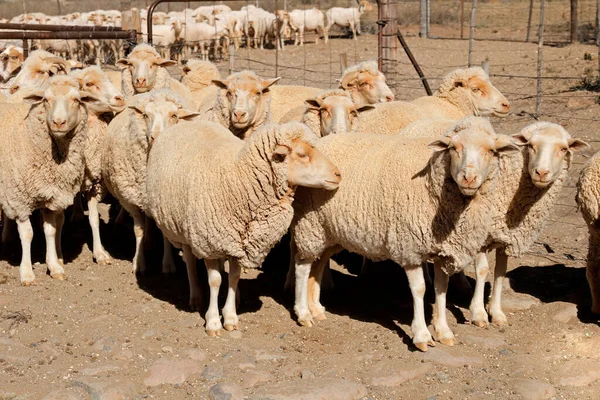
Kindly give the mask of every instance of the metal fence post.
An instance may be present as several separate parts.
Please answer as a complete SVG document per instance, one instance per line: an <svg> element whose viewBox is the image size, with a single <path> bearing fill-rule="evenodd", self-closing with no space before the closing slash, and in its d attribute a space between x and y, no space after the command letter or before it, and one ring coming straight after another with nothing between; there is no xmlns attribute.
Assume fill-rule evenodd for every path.
<svg viewBox="0 0 600 400"><path fill-rule="evenodd" d="M471 67L472 63L472 51L474 38L475 28L476 12L477 0L472 0L472 5L470 21L470 34L469 39L468 62L468 67Z"/></svg>
<svg viewBox="0 0 600 400"><path fill-rule="evenodd" d="M540 18L538 38L538 46L537 69L537 88L536 105L535 114L539 115L542 97L542 74L543 52L544 19L545 5L545 0L540 0Z"/></svg>

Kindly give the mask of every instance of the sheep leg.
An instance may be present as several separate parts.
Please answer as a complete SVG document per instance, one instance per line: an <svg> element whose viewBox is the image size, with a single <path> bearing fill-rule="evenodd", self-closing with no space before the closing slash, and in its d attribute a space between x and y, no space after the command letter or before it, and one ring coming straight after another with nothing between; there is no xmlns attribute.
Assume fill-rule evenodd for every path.
<svg viewBox="0 0 600 400"><path fill-rule="evenodd" d="M312 327L313 325L313 320L308 305L308 284L309 276L313 262L310 260L301 260L297 254L295 257L295 301L294 310L298 319L299 324L303 326Z"/></svg>
<svg viewBox="0 0 600 400"><path fill-rule="evenodd" d="M304 29L300 29L300 46L303 46L304 44Z"/></svg>
<svg viewBox="0 0 600 400"><path fill-rule="evenodd" d="M205 329L208 335L213 337L219 335L222 328L222 326L219 315L218 304L218 296L221 283L221 275L219 271L219 262L215 259L205 259L204 261L207 269L210 294L209 306L205 316L206 325Z"/></svg>
<svg viewBox="0 0 600 400"><path fill-rule="evenodd" d="M115 220L115 224L119 224L117 225L123 224L125 223L128 215L127 211L122 207L121 206L118 214Z"/></svg>
<svg viewBox="0 0 600 400"><path fill-rule="evenodd" d="M143 243L145 223L145 219L140 210L134 207L131 213L134 221L134 231L136 246L135 250L135 254L132 262L133 264L133 273L144 273L146 268L145 261L145 256L143 247Z"/></svg>
<svg viewBox="0 0 600 400"><path fill-rule="evenodd" d="M471 313L471 323L479 327L484 327L488 326L488 315L485 309L484 302L484 293L485 285L489 271L489 267L486 252L477 254L475 261L476 282L474 294L469 309Z"/></svg>
<svg viewBox="0 0 600 400"><path fill-rule="evenodd" d="M496 264L494 272L494 285L492 291L491 298L488 311L492 318L492 323L498 325L507 325L507 319L502 310L501 300L503 281L506 274L508 258L503 249L496 249Z"/></svg>
<svg viewBox="0 0 600 400"><path fill-rule="evenodd" d="M361 29L361 24L360 19L356 24L356 31L359 35L362 34Z"/></svg>
<svg viewBox="0 0 600 400"><path fill-rule="evenodd" d="M64 266L64 259L62 251L62 231L64 224L65 217L64 210L55 214L56 222L56 248L58 260L60 264Z"/></svg>
<svg viewBox="0 0 600 400"><path fill-rule="evenodd" d="M325 28L323 29L324 35L324 43L327 44L329 39L329 28Z"/></svg>
<svg viewBox="0 0 600 400"><path fill-rule="evenodd" d="M409 285L413 299L413 320L411 326L413 334L413 343L415 347L424 352L428 350L428 345L435 346L431 334L428 329L425 321L424 304L424 295L426 289L422 266L420 265L405 266L405 271L407 276Z"/></svg>
<svg viewBox="0 0 600 400"><path fill-rule="evenodd" d="M193 311L200 311L202 307L202 303L201 290L198 278L196 267L196 258L193 253L189 245L183 245L182 248L184 261L185 261L188 277L190 293L189 303L190 307Z"/></svg>
<svg viewBox="0 0 600 400"><path fill-rule="evenodd" d="M237 289L240 276L241 268L237 260L230 258L229 261L229 286L226 301L222 311L223 315L224 328L228 331L237 330L239 327L239 319L236 312L236 302L238 291Z"/></svg>
<svg viewBox="0 0 600 400"><path fill-rule="evenodd" d="M56 217L56 212L47 209L43 209L42 212L44 222L43 224L43 228L46 240L46 261L47 267L50 271L50 274L53 279L61 280L65 280L66 276L63 268L58 259L56 237L57 230Z"/></svg>
<svg viewBox="0 0 600 400"><path fill-rule="evenodd" d="M353 35L353 39L356 40L357 40L357 36L356 27L354 24L351 24L350 27L352 31Z"/></svg>
<svg viewBox="0 0 600 400"><path fill-rule="evenodd" d="M165 274L176 273L176 266L173 255L172 248L171 244L166 237L163 236L163 248L162 269L162 273Z"/></svg>
<svg viewBox="0 0 600 400"><path fill-rule="evenodd" d="M320 285L321 285L321 289L327 291L334 290L335 288L335 284L332 277L331 272L331 264L329 261L325 266L323 270L322 279ZM332 255L334 254L333 252Z"/></svg>
<svg viewBox="0 0 600 400"><path fill-rule="evenodd" d="M326 319L325 310L320 301L321 284L325 267L329 267L329 262L330 258L334 253L326 251L312 266L309 277L308 284L308 307L314 319L321 321Z"/></svg>
<svg viewBox="0 0 600 400"><path fill-rule="evenodd" d="M99 265L110 265L112 262L110 255L104 249L101 241L100 232L100 222L98 210L98 199L91 191L86 193L88 208L88 213L89 223L91 228L93 241L93 257Z"/></svg>
<svg viewBox="0 0 600 400"><path fill-rule="evenodd" d="M33 230L29 217L22 221L17 220L17 225L22 247L22 257L20 265L20 279L21 285L26 286L35 285L35 276L32 268L31 257L31 244L33 237Z"/></svg>
<svg viewBox="0 0 600 400"><path fill-rule="evenodd" d="M437 334L437 338L439 342L445 345L452 346L455 344L455 340L454 335L448 325L446 315L446 296L448 285L449 276L442 268L442 264L440 260L436 258L434 261L435 268L434 277L434 284L436 299L434 310L433 322L434 328Z"/></svg>
<svg viewBox="0 0 600 400"><path fill-rule="evenodd" d="M592 300L592 312L596 314L600 313L600 235L600 231L596 223L593 224L589 225L589 241L587 262L586 269L586 277L590 288Z"/></svg>

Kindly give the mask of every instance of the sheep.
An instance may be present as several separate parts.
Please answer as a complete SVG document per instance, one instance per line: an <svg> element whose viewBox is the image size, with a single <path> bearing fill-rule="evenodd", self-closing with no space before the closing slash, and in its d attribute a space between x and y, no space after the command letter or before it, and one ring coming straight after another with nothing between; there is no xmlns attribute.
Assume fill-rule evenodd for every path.
<svg viewBox="0 0 600 400"><path fill-rule="evenodd" d="M589 233L589 241L586 272L587 280L591 291L592 303L591 311L595 314L600 314L600 274L599 269L600 251L600 226L599 222L600 212L600 197L598 179L600 175L600 153L596 153L586 164L582 170L578 182L576 200L582 215L588 227Z"/></svg>
<svg viewBox="0 0 600 400"><path fill-rule="evenodd" d="M338 134L351 132L355 132L357 127L359 113L365 112L374 108L372 105L358 105L353 102L349 93L343 90L337 89L324 91L314 98L306 100L307 106L304 111L300 116L293 114L297 114L297 110L292 110L281 119L280 123L298 120L307 125L317 136L322 137L331 134Z"/></svg>
<svg viewBox="0 0 600 400"><path fill-rule="evenodd" d="M457 122L440 140L405 138L400 135L391 136L358 134L331 135L319 140L318 148L338 166L344 178L344 182L334 195L314 190L298 190L295 206L296 215L291 230L295 249L296 299L294 309L301 325L312 326L312 318L323 319L325 310L318 301L319 283L325 261L342 248L376 260L391 259L405 268L413 297L414 314L412 326L414 346L423 351L433 342L424 320L423 295L425 290L422 263L435 256L441 257L446 268L455 268L469 263L482 246L487 235L495 194L499 154L518 151L507 136L494 134L491 125L485 119L472 117ZM427 145L435 151L432 156Z"/></svg>
<svg viewBox="0 0 600 400"><path fill-rule="evenodd" d="M81 91L91 94L101 101L90 103L87 107L88 115L86 141L84 148L85 170L85 178L81 190L85 194L88 207L88 216L93 238L93 256L98 264L104 265L112 263L109 255L102 246L99 229L98 202L105 196L105 189L102 183L101 166L102 147L107 127L111 117L108 113L124 111L125 103L124 98L120 92L112 83L100 67L94 66L83 69L71 71L70 75L77 79Z"/></svg>
<svg viewBox="0 0 600 400"><path fill-rule="evenodd" d="M121 91L127 98L139 93L145 93L149 91L169 87L171 78L166 67L176 65L176 62L162 58L152 46L147 44L140 44L133 49L127 58L123 58L117 61L116 65L122 68Z"/></svg>
<svg viewBox="0 0 600 400"><path fill-rule="evenodd" d="M12 84L11 80L16 77L21 68L21 66L24 61L24 57L23 48L11 45L6 48L0 55L0 80L6 84ZM4 94L8 94L7 90Z"/></svg>
<svg viewBox="0 0 600 400"><path fill-rule="evenodd" d="M338 7L332 7L327 12L327 31L335 24L341 27L349 27L353 34L353 39L357 41L357 33L360 34L361 32L360 18L365 11L370 7L370 3L364 0L359 3L359 7L344 8Z"/></svg>
<svg viewBox="0 0 600 400"><path fill-rule="evenodd" d="M300 114L304 109L306 104L305 100L314 98L320 94L324 89L297 85L276 85L270 89L272 99L271 102L271 120L278 123L291 110L299 108Z"/></svg>
<svg viewBox="0 0 600 400"><path fill-rule="evenodd" d="M136 249L133 261L133 273L144 273L146 268L144 254L141 247L144 231L144 217L142 213L146 208L147 199L145 190L148 155L154 141L170 126L177 124L179 121L193 119L198 113L184 108L183 102L175 93L168 89L162 89L135 96L132 100L127 109L112 120L108 127L102 147L102 158L101 173L105 186L114 197L118 199L123 208L132 215L134 222L134 231L136 242ZM163 269L164 273L174 272L175 268L170 245L164 240Z"/></svg>
<svg viewBox="0 0 600 400"><path fill-rule="evenodd" d="M42 87L48 80L52 76L59 74L67 74L70 70L70 66L68 62L44 50L34 50L23 63L20 71L15 78L10 88L10 93L13 101L21 101L23 95L27 93L29 89Z"/></svg>
<svg viewBox="0 0 600 400"><path fill-rule="evenodd" d="M220 88L214 108L209 113L209 119L229 129L232 133L240 138L245 139L254 133L258 128L271 120L270 113L271 96L269 88L282 78L266 79L259 78L253 71L242 71L231 75L223 80L216 79L212 82Z"/></svg>
<svg viewBox="0 0 600 400"><path fill-rule="evenodd" d="M290 12L283 10L277 10L275 13L276 18L274 22L274 26L273 27L277 42L276 45L278 49L283 50L284 48L284 38L286 29L290 26Z"/></svg>
<svg viewBox="0 0 600 400"><path fill-rule="evenodd" d="M208 109L212 108L216 102L217 93L219 89L216 85L212 84L212 80L221 78L220 74L216 66L212 62L194 59L190 59L182 69L183 73L181 83L187 87L190 91L194 100L195 108L198 112L202 114L206 113Z"/></svg>
<svg viewBox="0 0 600 400"><path fill-rule="evenodd" d="M147 186L148 210L165 236L178 247L182 247L190 281L190 305L197 309L201 301L195 268L195 257L204 259L208 273L210 289L210 303L206 316L206 331L211 336L219 335L222 326L218 313L217 297L221 280L217 260L226 256L229 260L229 290L223 313L225 329L229 331L239 327L235 307L235 296L241 268L258 268L270 250L287 231L293 216L292 203L296 186L305 186L332 190L338 187L341 177L337 168L315 148L316 136L303 124L265 125L244 142L235 137L226 129L210 121L183 124L179 129L169 129L155 143L148 162Z"/></svg>
<svg viewBox="0 0 600 400"><path fill-rule="evenodd" d="M376 109L360 116L358 131L368 133L395 134L411 122L423 119L439 118L457 120L470 115L503 117L507 115L510 108L510 104L500 91L493 86L484 70L478 66L465 69L458 69L446 75L439 88L433 96L421 97L409 102L395 101L375 105Z"/></svg>
<svg viewBox="0 0 600 400"><path fill-rule="evenodd" d="M304 31L315 31L316 34L314 43L319 44L319 35L323 34L325 44L328 44L328 34L329 28L325 22L325 16L323 12L313 7L312 9L302 10L297 9L290 12L289 15L290 25L295 34L295 38L294 45L298 45L302 46L304 43Z"/></svg>
<svg viewBox="0 0 600 400"><path fill-rule="evenodd" d="M4 214L12 220L16 220L22 247L22 257L20 265L20 280L22 285L29 286L35 283L31 260L31 244L33 232L29 218L34 210L41 209L44 220L44 231L46 238L46 263L53 279L66 280L63 264L60 235L64 218L64 210L71 205L83 182L85 162L84 153L87 125L87 114L84 104L98 100L87 94L79 91L79 84L73 77L60 75L50 78L45 89L39 89L25 96L25 100L33 105L5 103L0 109L0 116L5 127L0 132L2 143L0 147L0 205Z"/></svg>
<svg viewBox="0 0 600 400"><path fill-rule="evenodd" d="M181 21L177 19L168 19L164 25L153 25L153 44L162 50L163 56L166 60L171 60L171 48L177 41L179 39L183 29L183 25Z"/></svg>
<svg viewBox="0 0 600 400"><path fill-rule="evenodd" d="M496 208L491 229L485 243L475 261L476 281L475 293L470 308L473 323L478 326L488 326L488 316L484 307L484 285L489 270L486 253L496 248L496 264L494 272L494 283L489 308L493 323L499 325L507 325L507 319L501 308L501 296L503 281L506 272L508 256L518 257L524 254L538 238L550 215L553 204L557 201L563 187L568 182L568 172L573 153L586 149L590 146L582 140L573 138L562 126L548 122L537 122L522 129L513 139L523 150L503 159L500 164L498 186L495 204Z"/></svg>
<svg viewBox="0 0 600 400"><path fill-rule="evenodd" d="M394 101L395 97L386 83L386 76L378 70L377 62L373 60L371 61L365 61L349 67L345 69L340 80L340 88L349 92L352 96L353 101L357 104L373 104Z"/></svg>

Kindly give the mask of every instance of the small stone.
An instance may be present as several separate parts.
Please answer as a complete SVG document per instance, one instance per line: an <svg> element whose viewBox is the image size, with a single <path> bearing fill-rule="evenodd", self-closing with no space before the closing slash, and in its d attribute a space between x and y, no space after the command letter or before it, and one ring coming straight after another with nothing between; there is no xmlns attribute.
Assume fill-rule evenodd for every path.
<svg viewBox="0 0 600 400"><path fill-rule="evenodd" d="M217 367L210 365L209 365L202 371L201 376L203 379L211 381L212 380L218 380L222 378L223 378L223 368L221 367Z"/></svg>
<svg viewBox="0 0 600 400"><path fill-rule="evenodd" d="M108 372L115 372L120 370L121 368L117 366L111 365L103 365L105 366L101 366L94 368L89 368L83 369L79 372L84 375L93 376Z"/></svg>
<svg viewBox="0 0 600 400"><path fill-rule="evenodd" d="M208 395L208 400L243 400L244 398L242 390L240 387L234 384L216 384L210 388Z"/></svg>
<svg viewBox="0 0 600 400"><path fill-rule="evenodd" d="M99 381L93 378L88 378L86 379L82 379L72 380L71 385L75 388L80 388L86 391L91 399L114 400L121 400L138 398L139 389L132 382L123 382L115 383L111 381Z"/></svg>
<svg viewBox="0 0 600 400"><path fill-rule="evenodd" d="M428 363L415 366L400 366L396 360L391 361L387 361L377 364L374 368L369 371L368 375L372 377L370 380L371 385L375 386L394 387L398 386L410 380L418 378L424 375L432 369L432 365Z"/></svg>
<svg viewBox="0 0 600 400"><path fill-rule="evenodd" d="M173 352L173 348L170 346L165 346L161 348L162 352L167 353L168 353L172 354Z"/></svg>
<svg viewBox="0 0 600 400"><path fill-rule="evenodd" d="M257 350L256 353L256 360L265 361L276 361L281 360L287 358L285 355L277 354L273 354L263 350Z"/></svg>
<svg viewBox="0 0 600 400"><path fill-rule="evenodd" d="M99 352L101 351L106 352L110 352L117 347L118 343L116 339L112 337L106 337L96 341L92 346L92 349Z"/></svg>
<svg viewBox="0 0 600 400"><path fill-rule="evenodd" d="M531 379L520 379L515 382L515 391L522 396L523 400L546 400L552 398L556 396L556 392L555 388L551 385L545 382L540 381Z"/></svg>
<svg viewBox="0 0 600 400"><path fill-rule="evenodd" d="M575 386L577 387L586 386L600 379L600 366L595 360L575 359L566 362L558 368L557 372L554 375L554 382L561 386Z"/></svg>
<svg viewBox="0 0 600 400"><path fill-rule="evenodd" d="M43 400L87 400L88 397L84 390L80 388L71 388L70 390L64 389L55 390L49 393L41 399ZM4 399L3 398L0 394L0 399Z"/></svg>
<svg viewBox="0 0 600 400"><path fill-rule="evenodd" d="M541 304L540 300L532 296L524 294L519 294L514 293L503 296L502 301L502 307L504 311L519 311L526 310L534 306Z"/></svg>
<svg viewBox="0 0 600 400"><path fill-rule="evenodd" d="M241 331L237 330L232 330L234 331L229 332L228 336L233 339L240 339L243 337L243 333Z"/></svg>
<svg viewBox="0 0 600 400"><path fill-rule="evenodd" d="M132 359L134 354L133 353L131 350L125 349L127 350L123 350L115 355L113 358L116 360L127 361Z"/></svg>
<svg viewBox="0 0 600 400"><path fill-rule="evenodd" d="M247 370L256 368L256 366L255 364L250 362L245 362L247 363L240 363L238 366L239 369L243 370Z"/></svg>
<svg viewBox="0 0 600 400"><path fill-rule="evenodd" d="M553 320L564 323L568 323L571 319L576 317L577 315L577 306L574 304L568 304L559 311L553 318Z"/></svg>
<svg viewBox="0 0 600 400"><path fill-rule="evenodd" d="M270 373L263 371L256 371L252 370L247 372L246 372L243 379L245 388L252 387L258 384L270 381L274 378Z"/></svg>
<svg viewBox="0 0 600 400"><path fill-rule="evenodd" d="M155 335L156 335L156 331L153 329L151 329L142 334L142 339L146 339L151 337Z"/></svg>
<svg viewBox="0 0 600 400"><path fill-rule="evenodd" d="M315 374L311 371L306 369L301 371L301 379L311 379L315 377Z"/></svg>
<svg viewBox="0 0 600 400"><path fill-rule="evenodd" d="M365 386L357 382L343 379L333 378L314 378L309 385L301 380L297 380L286 382L278 382L271 385L266 385L258 389L254 398L258 399L287 400L303 400L307 399L314 400L360 400L367 396L368 392Z"/></svg>
<svg viewBox="0 0 600 400"><path fill-rule="evenodd" d="M448 381L449 380L447 375L443 372L438 372L440 373L437 373L438 378L441 383L447 383Z"/></svg>
<svg viewBox="0 0 600 400"><path fill-rule="evenodd" d="M150 368L149 374L144 381L145 386L157 386L163 384L180 384L186 381L189 376L201 372L201 364L196 361L192 360L162 359L153 364Z"/></svg>
<svg viewBox="0 0 600 400"><path fill-rule="evenodd" d="M191 359L197 361L203 361L206 357L206 355L202 350L195 348L187 350L186 349L185 354Z"/></svg>
<svg viewBox="0 0 600 400"><path fill-rule="evenodd" d="M474 366L475 365L481 365L485 363L485 361L482 357L478 356L468 356L466 355L456 356L446 351L436 347L430 349L422 356L424 360L431 361L435 363L452 367L460 367L466 365ZM459 351L462 355L464 349L454 350Z"/></svg>

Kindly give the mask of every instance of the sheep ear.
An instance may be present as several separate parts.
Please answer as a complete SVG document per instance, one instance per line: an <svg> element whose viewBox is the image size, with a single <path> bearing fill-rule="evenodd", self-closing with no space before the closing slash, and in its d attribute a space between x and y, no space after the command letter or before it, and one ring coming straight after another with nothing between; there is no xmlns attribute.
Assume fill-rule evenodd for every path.
<svg viewBox="0 0 600 400"><path fill-rule="evenodd" d="M227 89L228 87L226 81L217 79L214 79L210 81L215 85L223 89Z"/></svg>
<svg viewBox="0 0 600 400"><path fill-rule="evenodd" d="M304 101L308 106L311 109L316 109L316 110L320 109L321 105L319 103L316 99L308 99Z"/></svg>
<svg viewBox="0 0 600 400"><path fill-rule="evenodd" d="M191 70L191 68L190 67L186 65L186 67L185 65L182 69L183 74L188 74Z"/></svg>
<svg viewBox="0 0 600 400"><path fill-rule="evenodd" d="M469 84L468 83L466 80L462 79L458 79L454 82L454 86L457 87L465 87Z"/></svg>
<svg viewBox="0 0 600 400"><path fill-rule="evenodd" d="M272 156L272 160L278 162L283 162L289 153L289 148L285 146L281 145L277 145L274 150Z"/></svg>
<svg viewBox="0 0 600 400"><path fill-rule="evenodd" d="M178 109L178 118L181 119L187 120L191 120L201 114L198 112L196 112L184 109L180 109L179 111Z"/></svg>
<svg viewBox="0 0 600 400"><path fill-rule="evenodd" d="M504 135L498 135L494 142L495 142L495 150L499 153L508 153L512 152L519 151L519 147L512 141L511 137Z"/></svg>
<svg viewBox="0 0 600 400"><path fill-rule="evenodd" d="M531 137L531 134L527 133L518 133L511 136L511 139L512 137L514 143L519 146L523 146L527 145Z"/></svg>
<svg viewBox="0 0 600 400"><path fill-rule="evenodd" d="M166 67L176 65L177 63L176 61L163 59L164 58L159 58L156 64L162 67Z"/></svg>
<svg viewBox="0 0 600 400"><path fill-rule="evenodd" d="M361 113L363 112L372 110L376 108L375 106L371 105L362 105L356 108L356 110L357 112Z"/></svg>
<svg viewBox="0 0 600 400"><path fill-rule="evenodd" d="M44 99L44 95L43 91L38 91L31 93L23 97L24 102L31 104L37 104L41 103Z"/></svg>
<svg viewBox="0 0 600 400"><path fill-rule="evenodd" d="M444 137L441 139L437 140L433 142L428 145L428 148L432 149L434 152L438 152L447 150L449 148L449 144L451 139L450 137Z"/></svg>
<svg viewBox="0 0 600 400"><path fill-rule="evenodd" d="M129 60L125 58L121 58L123 59L119 59L115 64L122 69L126 68L127 67L131 64Z"/></svg>
<svg viewBox="0 0 600 400"><path fill-rule="evenodd" d="M128 108L132 109L141 114L145 114L145 109L143 105L135 104L130 104L132 105L128 105Z"/></svg>
<svg viewBox="0 0 600 400"><path fill-rule="evenodd" d="M263 92L271 86L277 83L281 78L282 77L278 77L276 78L263 80L262 83Z"/></svg>
<svg viewBox="0 0 600 400"><path fill-rule="evenodd" d="M591 147L588 143L579 139L576 139L572 138L568 140L569 148L569 150L572 151L576 152L588 149Z"/></svg>

